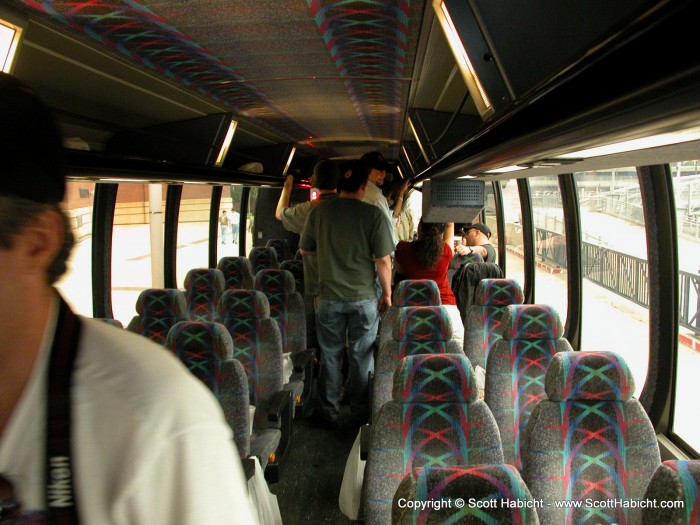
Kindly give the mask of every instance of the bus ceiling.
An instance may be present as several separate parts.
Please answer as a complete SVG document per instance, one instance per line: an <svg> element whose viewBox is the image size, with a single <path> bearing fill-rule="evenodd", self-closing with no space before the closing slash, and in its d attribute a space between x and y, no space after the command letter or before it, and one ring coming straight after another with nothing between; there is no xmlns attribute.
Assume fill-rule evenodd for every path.
<svg viewBox="0 0 700 525"><path fill-rule="evenodd" d="M271 3L231 0L222 12L215 1L113 2L97 5L93 2L47 3L12 0L0 6L0 22L18 34L14 62L4 68L34 87L56 111L66 135L93 153L143 157L169 165L193 163L207 169L233 171L250 162L263 163L263 173L245 176L258 184L279 181L286 169L309 170L316 158L355 158L370 150L379 150L412 178L502 177L504 168L516 166L523 176L563 170L588 158L570 155L599 145L697 129L700 123L700 58L681 49L695 49L693 24L699 10L693 1L650 0L561 2L419 0L383 3L358 1L350 5L287 0ZM160 143L171 141L174 133L201 147L193 160L180 158L181 147L145 149L139 137L160 135ZM225 153L220 149L228 132L232 137Z"/></svg>

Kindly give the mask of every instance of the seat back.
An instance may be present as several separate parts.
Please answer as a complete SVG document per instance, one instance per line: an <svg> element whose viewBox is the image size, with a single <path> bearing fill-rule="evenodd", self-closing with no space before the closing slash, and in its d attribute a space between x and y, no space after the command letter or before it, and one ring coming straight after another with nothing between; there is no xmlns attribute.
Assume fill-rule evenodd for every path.
<svg viewBox="0 0 700 525"><path fill-rule="evenodd" d="M281 332L283 352L297 353L306 349L306 316L302 295L296 292L294 277L289 271L278 269L262 269L256 273L254 280L254 289L264 293L268 300L270 309L270 317L276 321Z"/></svg>
<svg viewBox="0 0 700 525"><path fill-rule="evenodd" d="M249 253L248 258L251 264L253 277L262 269L279 269L279 265L277 253L275 249L270 247L263 247L259 246L257 247L253 247Z"/></svg>
<svg viewBox="0 0 700 525"><path fill-rule="evenodd" d="M293 255L290 248L288 239L283 239L277 238L275 239L269 239L266 243L266 247L270 247L275 249L277 257L278 262L280 263L284 261L292 259Z"/></svg>
<svg viewBox="0 0 700 525"><path fill-rule="evenodd" d="M482 279L476 289L473 303L466 310L464 347L465 353L474 367L478 366L485 369L489 353L497 341L501 339L502 321L503 314L509 304L523 304L523 292L517 281L509 279Z"/></svg>
<svg viewBox="0 0 700 525"><path fill-rule="evenodd" d="M614 352L561 352L552 357L545 378L546 399L540 401L531 415L526 429L523 451L523 478L535 499L543 499L545 503L559 500L580 501L581 508L559 508L545 505L537 511L542 525L568 523L616 523L641 524L641 508L589 504L594 502L641 499L654 472L661 462L654 429L641 404L633 397L634 381L625 361Z"/></svg>
<svg viewBox="0 0 700 525"><path fill-rule="evenodd" d="M251 263L248 259L242 256L227 256L220 259L216 267L223 273L225 281L225 289L252 289L253 285L253 275Z"/></svg>
<svg viewBox="0 0 700 525"><path fill-rule="evenodd" d="M215 320L216 306L219 298L225 288L225 279L221 270L208 268L197 268L189 271L185 278L184 284L188 318L192 321L211 321Z"/></svg>
<svg viewBox="0 0 700 525"><path fill-rule="evenodd" d="M243 458L250 454L249 399L248 381L243 366L233 358L233 342L225 326L214 322L205 322L183 321L174 325L168 333L166 344L187 368L210 389L221 404L226 420L233 430L234 438L239 454Z"/></svg>
<svg viewBox="0 0 700 525"><path fill-rule="evenodd" d="M538 525L538 519L534 500L517 470L512 465L503 464L499 465L483 465L471 467L432 467L415 469L403 478L394 496L392 508L392 525L435 524L441 523L462 524ZM428 502L422 506L410 505L414 502ZM461 499L462 505L455 504ZM465 497L470 501L465 504ZM474 501L479 504L468 503Z"/></svg>
<svg viewBox="0 0 700 525"><path fill-rule="evenodd" d="M644 499L648 501L657 501L656 506L643 509L642 524L647 525L670 524L683 525L700 524L700 460L669 460L660 465L655 472L647 488ZM673 504L665 504L661 502L673 502Z"/></svg>
<svg viewBox="0 0 700 525"><path fill-rule="evenodd" d="M473 372L467 357L461 354L442 354L438 355L415 355L404 358L394 376L392 399L383 406L372 426L372 435L365 475L365 518L368 525L390 523L392 500L401 479L413 469L419 467L447 467L459 465L480 465L501 463L503 459L497 427L492 415L483 401L479 401Z"/></svg>
<svg viewBox="0 0 700 525"><path fill-rule="evenodd" d="M545 305L511 305L506 308L503 318L502 340L497 341L491 352L486 366L485 399L497 422L501 435L505 461L521 469L521 444L522 436L531 413L538 402L545 397L545 374L551 358L558 352L572 351L571 347L567 340L562 338L563 330L558 314L552 307Z"/></svg>
<svg viewBox="0 0 700 525"><path fill-rule="evenodd" d="M392 304L387 310L380 323L379 336L380 344L391 339L391 334L401 308L409 306L434 306L441 305L439 290L435 281L427 279L417 279L411 280L407 279L399 282L395 287L392 296Z"/></svg>
<svg viewBox="0 0 700 525"><path fill-rule="evenodd" d="M304 263L301 259L285 260L280 265L280 269L287 270L294 276L295 284L295 290L302 295L304 305L306 328L306 336L307 346L314 347L318 346L316 337L315 322L315 315L314 298L306 293L305 284Z"/></svg>
<svg viewBox="0 0 700 525"><path fill-rule="evenodd" d="M270 400L274 394L282 390L283 386L282 357L282 345L279 329L275 321L269 317L269 304L264 294L254 290L227 290L222 294L217 307L217 321L225 326L231 336L233 344L233 357L242 363L248 380L250 404L257 407L254 424L256 428L265 426L267 410Z"/></svg>
<svg viewBox="0 0 700 525"><path fill-rule="evenodd" d="M176 289L158 288L151 288L141 292L136 303L137 314L130 322L126 329L144 336L159 344L164 345L169 329L178 322L187 320L186 300L182 291Z"/></svg>
<svg viewBox="0 0 700 525"><path fill-rule="evenodd" d="M383 404L391 399L394 373L404 357L414 355L452 353L459 354L463 353L460 344L452 339L452 327L450 317L443 306L412 306L401 308L392 333L392 339L381 347L376 360L372 392L372 417L378 413Z"/></svg>

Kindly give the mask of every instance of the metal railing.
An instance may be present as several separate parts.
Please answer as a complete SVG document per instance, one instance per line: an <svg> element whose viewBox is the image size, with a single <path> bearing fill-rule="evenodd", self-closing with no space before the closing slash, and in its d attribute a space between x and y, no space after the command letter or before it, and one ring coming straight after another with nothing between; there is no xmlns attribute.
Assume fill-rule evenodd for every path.
<svg viewBox="0 0 700 525"><path fill-rule="evenodd" d="M583 277L641 306L648 308L648 295L649 285L647 261L591 243L582 242L582 267ZM700 335L700 274L681 271L679 275L680 292L679 325L693 331L696 335ZM540 228L535 228L536 256L539 260L560 268L566 268L566 254L565 237L561 234Z"/></svg>

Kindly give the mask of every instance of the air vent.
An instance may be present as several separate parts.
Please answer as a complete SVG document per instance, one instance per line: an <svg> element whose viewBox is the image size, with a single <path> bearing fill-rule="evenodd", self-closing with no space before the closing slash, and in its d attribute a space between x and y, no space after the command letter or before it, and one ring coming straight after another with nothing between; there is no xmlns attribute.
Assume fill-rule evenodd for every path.
<svg viewBox="0 0 700 525"><path fill-rule="evenodd" d="M434 181L428 180L423 182L423 221L428 222L472 222L478 215L484 207L485 195L485 185L484 181L462 180L440 180Z"/></svg>

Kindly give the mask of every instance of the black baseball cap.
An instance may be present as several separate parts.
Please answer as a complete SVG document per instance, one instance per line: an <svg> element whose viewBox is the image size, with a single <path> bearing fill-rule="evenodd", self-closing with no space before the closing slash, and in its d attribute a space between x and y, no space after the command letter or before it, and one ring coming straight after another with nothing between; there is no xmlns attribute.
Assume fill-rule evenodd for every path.
<svg viewBox="0 0 700 525"><path fill-rule="evenodd" d="M475 224L468 225L463 228L463 233L465 234L471 229L476 229L484 234L489 238L492 234L490 229L486 224L482 223L473 223Z"/></svg>
<svg viewBox="0 0 700 525"><path fill-rule="evenodd" d="M381 171L385 171L388 169L389 165L381 153L377 151L374 151L364 154L361 159L367 164L370 169L375 169Z"/></svg>
<svg viewBox="0 0 700 525"><path fill-rule="evenodd" d="M4 73L0 73L0 156L3 166L0 172L0 195L11 195L42 203L57 203L62 200L65 192L65 173L63 167L63 149L61 137L52 113L31 89L12 76Z"/></svg>

